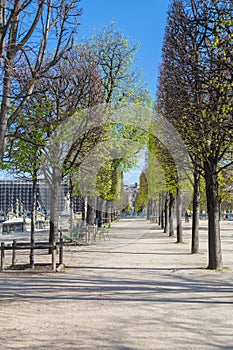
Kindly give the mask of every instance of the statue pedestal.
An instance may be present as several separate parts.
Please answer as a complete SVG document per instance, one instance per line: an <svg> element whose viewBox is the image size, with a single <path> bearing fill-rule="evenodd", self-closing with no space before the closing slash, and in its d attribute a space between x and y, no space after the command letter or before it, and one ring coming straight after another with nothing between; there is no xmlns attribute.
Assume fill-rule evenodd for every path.
<svg viewBox="0 0 233 350"><path fill-rule="evenodd" d="M65 210L61 212L59 216L59 226L62 228L67 228L71 227L71 222L73 219L73 213L71 217L71 212L69 210Z"/></svg>

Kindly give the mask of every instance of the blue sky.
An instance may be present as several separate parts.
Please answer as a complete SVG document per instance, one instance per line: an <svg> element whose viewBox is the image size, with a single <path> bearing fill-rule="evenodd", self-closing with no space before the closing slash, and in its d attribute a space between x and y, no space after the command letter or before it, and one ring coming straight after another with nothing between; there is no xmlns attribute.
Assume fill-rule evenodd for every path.
<svg viewBox="0 0 233 350"><path fill-rule="evenodd" d="M161 54L163 39L167 16L167 10L171 0L146 0L142 1L138 0L81 0L80 5L84 11L80 19L79 38L84 36L88 38L97 30L102 29L105 25L109 25L111 21L116 22L116 27L131 39L136 41L140 46L138 52L136 66L143 71L144 78L148 85L152 98L155 97L157 83L158 67L161 62ZM144 157L139 157L138 166L132 169L124 175L125 182L130 183L138 182L144 163Z"/></svg>
<svg viewBox="0 0 233 350"><path fill-rule="evenodd" d="M122 30L125 35L139 43L140 47L138 51L138 56L137 67L143 70L145 80L148 84L149 89L153 98L155 97L156 86L157 84L158 66L161 61L161 51L163 38L167 15L167 11L170 0L146 0L142 1L138 0L81 0L80 5L84 11L80 19L80 26L79 33L80 37L85 36L88 38L94 33L94 29L102 29L105 25L109 25L112 20L114 20L118 29Z"/></svg>

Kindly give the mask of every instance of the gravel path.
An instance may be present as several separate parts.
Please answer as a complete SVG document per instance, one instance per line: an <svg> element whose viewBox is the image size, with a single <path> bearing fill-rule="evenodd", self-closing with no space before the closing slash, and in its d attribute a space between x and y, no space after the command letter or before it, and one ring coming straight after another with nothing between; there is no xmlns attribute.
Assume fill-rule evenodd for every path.
<svg viewBox="0 0 233 350"><path fill-rule="evenodd" d="M201 222L201 253L197 255L190 255L191 223L184 225L184 244L176 244L174 238L167 237L157 226L139 218L123 219L111 227L111 241L97 241L96 244L85 247L66 247L64 260L66 265L65 273L35 273L0 273L0 305L1 309L0 320L1 324L0 349L21 349L25 350L38 349L134 350L177 349L233 349L233 222L222 222L222 244L225 269L219 272L206 270L207 260L207 229L205 220Z"/></svg>

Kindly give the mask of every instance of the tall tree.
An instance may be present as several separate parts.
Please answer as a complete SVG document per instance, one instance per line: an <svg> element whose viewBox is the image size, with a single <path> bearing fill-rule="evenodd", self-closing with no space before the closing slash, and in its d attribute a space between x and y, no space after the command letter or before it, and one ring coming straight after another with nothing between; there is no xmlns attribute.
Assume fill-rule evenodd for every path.
<svg viewBox="0 0 233 350"><path fill-rule="evenodd" d="M99 129L101 112L92 113L93 119L89 116L88 110L81 112L81 109L85 107L91 107L100 101L98 72L92 62L92 55L88 52L79 52L74 51L67 52L65 60L61 59L48 73L47 76L42 78L37 85L38 92L27 103L23 110L24 116L20 115L11 125L11 138L14 145L20 145L26 150L30 150L31 153L23 152L17 155L18 159L17 166L21 171L27 172L24 164L34 164L31 157L36 156L37 166L42 166L51 191L50 226L50 242L54 242L58 235L58 217L59 215L58 204L61 181L73 168L77 167L92 145L95 144L100 136ZM91 122L96 118L95 123ZM76 110L80 112L75 114Z"/></svg>
<svg viewBox="0 0 233 350"><path fill-rule="evenodd" d="M135 211L138 212L142 212L146 206L148 199L148 185L147 178L144 171L140 174L139 183L139 191L136 196L135 203Z"/></svg>
<svg viewBox="0 0 233 350"><path fill-rule="evenodd" d="M100 79L101 83L99 87L99 91L102 97L102 102L104 106L114 106L111 110L112 116L109 112L109 120L106 124L105 147L107 147L107 154L112 151L113 163L119 162L115 158L116 151L112 148L111 144L113 140L118 144L117 149L122 141L127 140L134 140L142 138L142 131L137 129L134 124L135 120L129 116L127 120L126 110L119 111L122 106L127 108L127 104L140 104L149 105L150 99L148 90L142 79L141 74L135 67L135 57L138 46L136 43L130 40L121 32L114 28L114 23L100 31L95 33L91 39L77 46L77 49L91 52L93 56L93 62L95 63L100 74ZM102 157L105 152L103 149L96 157L97 164L90 166L90 162L87 166L89 173L94 172L102 162ZM112 173L113 178L102 184L102 188L101 193L108 193L110 185L115 176L115 170ZM121 157L122 167L125 167L125 153L123 150L121 155L118 151L119 161ZM106 169L102 166L102 173L107 171L109 176L108 168L109 164L109 155L106 159ZM116 112L124 114L124 120L116 117L115 121ZM92 178L92 174L86 175L86 177ZM103 203L103 198L98 201ZM126 161L128 166L130 161ZM135 116L136 112L131 113Z"/></svg>
<svg viewBox="0 0 233 350"><path fill-rule="evenodd" d="M163 60L161 69L158 94L160 110L177 128L189 150L195 170L205 177L208 216L209 269L217 269L222 267L222 257L220 236L219 213L218 174L223 168L230 165L231 160L224 160L227 154L227 150L232 147L233 137L232 112L232 89L233 75L232 64L233 30L232 24L233 18L232 0L219 1L191 0L173 0L169 12L163 47Z"/></svg>
<svg viewBox="0 0 233 350"><path fill-rule="evenodd" d="M61 59L72 46L72 40L78 24L77 18L81 13L78 6L79 0L60 1L54 0L27 1L13 0L0 0L0 54L1 60L0 77L2 85L1 89L0 110L0 159L2 159L7 141L7 131L11 124L19 115L25 105L32 95L41 77L45 76L50 69Z"/></svg>
<svg viewBox="0 0 233 350"><path fill-rule="evenodd" d="M106 26L103 30L95 33L91 39L84 44L89 46L91 52L93 52L95 59L100 71L102 81L103 101L106 103L113 103L116 105L119 101L121 104L126 103L130 103L149 104L150 98L147 87L143 80L141 72L136 69L136 53L138 48L138 44L128 38L120 31L115 28L114 23L111 23L110 26Z"/></svg>
<svg viewBox="0 0 233 350"><path fill-rule="evenodd" d="M181 180L179 170L171 154L162 141L156 138L150 137L149 148L152 157L156 157L159 162L164 175L164 182L162 187L160 184L161 202L161 225L164 229L164 219L163 215L165 198L165 194L167 191L170 195L170 206L169 221L170 225L169 232L173 236L173 213L175 197L176 197L176 207L177 229L177 242L180 243L183 241L182 228L181 212L182 212L181 187Z"/></svg>
<svg viewBox="0 0 233 350"><path fill-rule="evenodd" d="M43 128L40 122L43 117L43 114L47 112L44 104L43 109L37 105L35 106L30 105L30 109L23 108L24 114L19 116L18 120L16 120L9 131L9 140L3 160L0 165L2 169L6 169L7 171L15 176L19 176L28 179L28 181L32 181L32 200L30 217L31 215L31 245L35 245L35 228L36 220L37 198L37 192L38 178L41 173L41 155L47 141L46 124ZM34 249L31 249L30 258L30 267L34 269Z"/></svg>

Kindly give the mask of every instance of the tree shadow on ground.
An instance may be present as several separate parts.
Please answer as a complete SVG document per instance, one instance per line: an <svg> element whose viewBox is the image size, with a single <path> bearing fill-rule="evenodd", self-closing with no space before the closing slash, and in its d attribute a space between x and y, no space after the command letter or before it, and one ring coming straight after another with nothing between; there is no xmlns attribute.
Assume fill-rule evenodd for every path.
<svg viewBox="0 0 233 350"><path fill-rule="evenodd" d="M82 266L74 275L73 268L68 269L68 274L41 275L31 276L23 274L2 276L0 289L1 299L7 298L7 299L35 301L50 300L56 301L61 300L96 300L103 299L110 302L114 301L123 302L138 302L159 303L163 302L189 304L214 304L233 305L232 295L233 287L232 276L229 282L226 279L226 275L224 281L215 274L208 273L208 280L205 279L206 275L200 276L185 275L185 273L196 272L198 268L182 268L178 269L170 268L141 268L90 266Z"/></svg>

